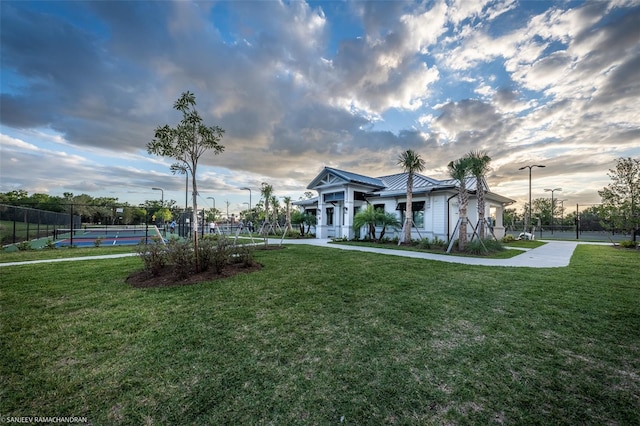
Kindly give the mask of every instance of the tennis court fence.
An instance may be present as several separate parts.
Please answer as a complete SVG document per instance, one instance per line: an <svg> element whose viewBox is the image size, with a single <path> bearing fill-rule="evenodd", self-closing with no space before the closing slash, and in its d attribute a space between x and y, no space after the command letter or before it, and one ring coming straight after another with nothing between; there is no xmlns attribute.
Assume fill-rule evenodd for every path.
<svg viewBox="0 0 640 426"><path fill-rule="evenodd" d="M34 239L50 237L54 238L59 228L81 228L81 217L78 215L72 215L68 213L53 212L31 208L0 204L0 239L2 245L13 244Z"/></svg>

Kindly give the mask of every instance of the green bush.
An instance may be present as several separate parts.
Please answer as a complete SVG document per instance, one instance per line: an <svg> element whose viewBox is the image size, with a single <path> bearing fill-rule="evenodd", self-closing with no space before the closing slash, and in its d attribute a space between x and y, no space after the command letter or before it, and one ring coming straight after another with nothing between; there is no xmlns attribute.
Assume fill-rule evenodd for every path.
<svg viewBox="0 0 640 426"><path fill-rule="evenodd" d="M210 264L214 269L217 274L221 273L226 265L229 264L229 260L231 255L231 242L226 238L220 238L215 246L210 260Z"/></svg>
<svg viewBox="0 0 640 426"><path fill-rule="evenodd" d="M188 241L170 240L167 246L168 258L168 262L174 266L175 275L179 278L185 278L191 275L195 270L195 255L192 242Z"/></svg>
<svg viewBox="0 0 640 426"><path fill-rule="evenodd" d="M151 243L147 244L143 242L139 243L136 247L136 251L143 261L144 269L154 276L158 275L162 269L166 266L168 258L167 248L160 238L156 237Z"/></svg>
<svg viewBox="0 0 640 426"><path fill-rule="evenodd" d="M96 247L100 247L102 243L103 239L100 237L99 237L94 240L94 246Z"/></svg>
<svg viewBox="0 0 640 426"><path fill-rule="evenodd" d="M418 246L421 250L422 249L428 250L432 248L432 245L430 240L428 239L430 238L423 238L423 239L419 241Z"/></svg>
<svg viewBox="0 0 640 426"><path fill-rule="evenodd" d="M631 240L624 240L626 241L622 241L619 243L621 247L626 248L636 248L638 243Z"/></svg>
<svg viewBox="0 0 640 426"><path fill-rule="evenodd" d="M23 241L16 244L16 246L19 251L27 251L32 250L32 247L30 242L28 241Z"/></svg>
<svg viewBox="0 0 640 426"><path fill-rule="evenodd" d="M505 249L501 242L497 241L493 239L475 239L467 244L465 248L465 252L470 254L477 255L484 255L501 251L505 250Z"/></svg>
<svg viewBox="0 0 640 426"><path fill-rule="evenodd" d="M250 266L254 263L253 254L253 247L246 245L236 246L232 248L230 254L229 258L229 262L237 264L241 264L246 267Z"/></svg>
<svg viewBox="0 0 640 426"><path fill-rule="evenodd" d="M447 246L447 242L445 240L438 238L440 237L435 236L431 242L432 247L443 248Z"/></svg>
<svg viewBox="0 0 640 426"><path fill-rule="evenodd" d="M507 243L515 241L515 237L514 236L510 234L506 234L502 239L503 244L504 243Z"/></svg>
<svg viewBox="0 0 640 426"><path fill-rule="evenodd" d="M51 239L47 239L47 240L43 248L46 249L53 250L57 249L57 247L54 242Z"/></svg>

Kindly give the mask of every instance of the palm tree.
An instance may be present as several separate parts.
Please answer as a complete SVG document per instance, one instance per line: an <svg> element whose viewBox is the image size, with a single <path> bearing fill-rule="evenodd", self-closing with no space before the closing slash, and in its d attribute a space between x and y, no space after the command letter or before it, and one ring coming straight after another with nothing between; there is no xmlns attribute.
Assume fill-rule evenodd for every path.
<svg viewBox="0 0 640 426"><path fill-rule="evenodd" d="M484 240L485 234L485 207L484 194L485 190L483 183L485 176L488 172L491 159L485 151L481 151L471 151L467 156L469 163L469 172L476 178L476 185L477 207L479 227L479 238Z"/></svg>
<svg viewBox="0 0 640 426"><path fill-rule="evenodd" d="M286 222L285 224L286 232L288 232L292 230L291 217L291 200L292 200L290 196L285 196L283 199L286 208L285 212Z"/></svg>
<svg viewBox="0 0 640 426"><path fill-rule="evenodd" d="M261 188L261 194L264 198L265 218L265 222L269 222L269 203L270 203L273 191L273 187L265 182L263 182Z"/></svg>
<svg viewBox="0 0 640 426"><path fill-rule="evenodd" d="M417 153L412 150L407 150L398 157L398 165L402 166L403 170L407 173L407 196L404 229L404 243L411 243L412 215L413 177L414 173L423 171L425 167L425 162Z"/></svg>
<svg viewBox="0 0 640 426"><path fill-rule="evenodd" d="M382 240L386 232L387 227L393 228L396 231L400 224L400 222L397 217L394 213L384 212L380 217L380 224L382 225L382 229L378 240Z"/></svg>
<svg viewBox="0 0 640 426"><path fill-rule="evenodd" d="M373 205L369 204L365 209L359 211L355 215L353 221L353 225L354 231L368 224L368 237L373 240L377 239L376 238L376 222L378 222L380 218L382 211L379 209L375 210Z"/></svg>
<svg viewBox="0 0 640 426"><path fill-rule="evenodd" d="M469 171L469 159L466 157L450 162L448 166L449 173L452 178L458 180L459 184L458 191L459 213L459 224L460 222L458 241L459 250L463 252L466 246L467 234L467 217L468 195L466 185L466 181Z"/></svg>

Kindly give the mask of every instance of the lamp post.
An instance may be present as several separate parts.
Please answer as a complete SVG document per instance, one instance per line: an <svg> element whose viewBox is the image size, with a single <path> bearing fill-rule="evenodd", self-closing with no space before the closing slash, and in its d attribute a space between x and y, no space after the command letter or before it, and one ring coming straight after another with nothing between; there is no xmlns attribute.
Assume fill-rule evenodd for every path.
<svg viewBox="0 0 640 426"><path fill-rule="evenodd" d="M530 169L529 170L529 209L528 222L531 227L532 212L531 188L532 175L531 171L533 167L537 167L542 168L547 167L543 165L528 165L520 168L517 170L522 170L526 168ZM531 228L530 231L532 235L533 233L533 229Z"/></svg>
<svg viewBox="0 0 640 426"><path fill-rule="evenodd" d="M553 236L554 230L554 192L556 191L560 191L563 189L561 188L555 188L553 189L544 189L545 192L551 192L552 196L551 201L551 232Z"/></svg>
<svg viewBox="0 0 640 426"><path fill-rule="evenodd" d="M152 190L157 190L161 191L161 209L165 208L164 207L164 190L161 188L157 187L153 187ZM162 216L163 232L164 236L166 236L166 232L164 228L164 215Z"/></svg>
<svg viewBox="0 0 640 426"><path fill-rule="evenodd" d="M250 195L249 202L249 214L251 211L251 199L252 193L250 188L246 187L242 187L241 190L248 190Z"/></svg>
<svg viewBox="0 0 640 426"><path fill-rule="evenodd" d="M207 197L207 199L212 199L213 201L214 217L214 222L215 220L215 213L216 205L215 198L213 197Z"/></svg>

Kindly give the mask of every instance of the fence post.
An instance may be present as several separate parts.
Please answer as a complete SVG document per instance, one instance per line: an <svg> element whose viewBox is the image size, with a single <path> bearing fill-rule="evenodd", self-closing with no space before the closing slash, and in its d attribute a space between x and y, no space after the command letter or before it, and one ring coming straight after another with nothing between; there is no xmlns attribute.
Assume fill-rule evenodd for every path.
<svg viewBox="0 0 640 426"><path fill-rule="evenodd" d="M579 205L577 202L576 207L576 215L575 219L576 233L576 238L578 241L579 237L579 227L580 223L579 212Z"/></svg>

